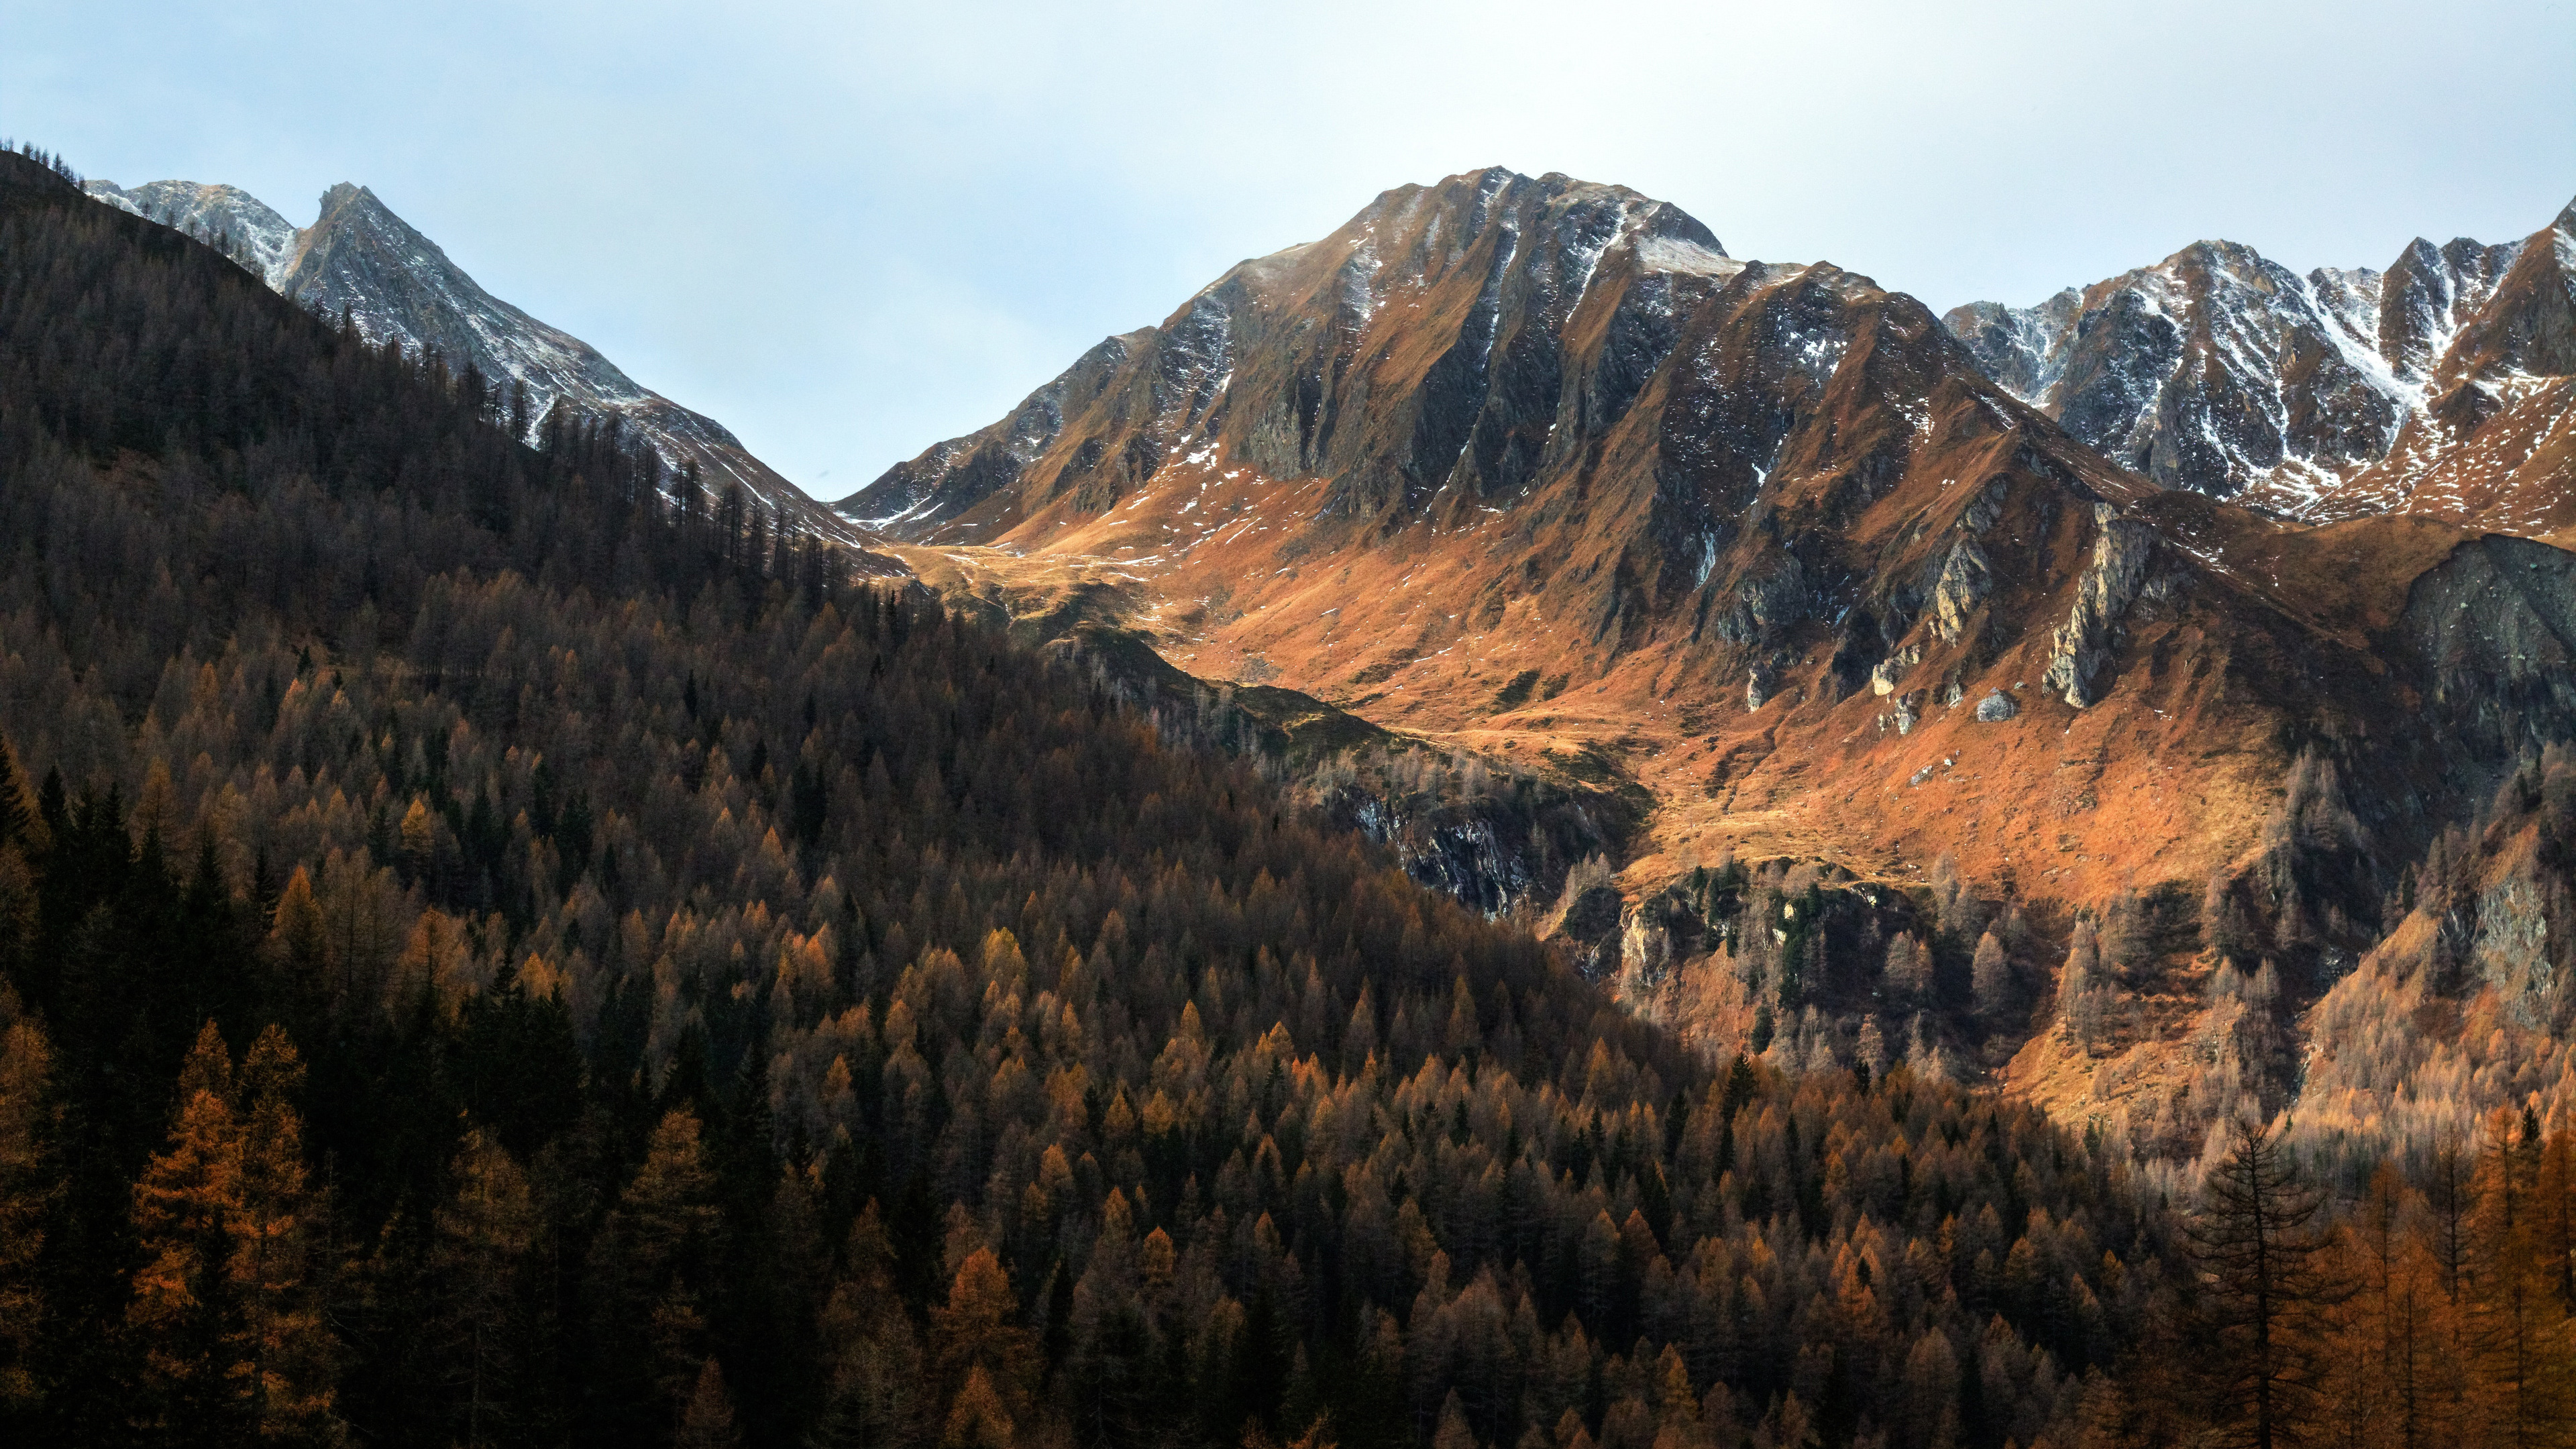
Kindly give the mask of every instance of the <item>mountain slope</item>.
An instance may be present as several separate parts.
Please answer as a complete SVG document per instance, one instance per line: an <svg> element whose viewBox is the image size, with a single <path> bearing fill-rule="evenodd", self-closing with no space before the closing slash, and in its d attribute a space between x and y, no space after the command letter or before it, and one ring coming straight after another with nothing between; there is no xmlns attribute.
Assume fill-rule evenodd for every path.
<svg viewBox="0 0 2576 1449"><path fill-rule="evenodd" d="M2570 223L2562 218L2527 240L2488 246L2463 238L2440 247L2418 238L2383 272L2322 268L2300 277L2233 242L2201 242L2159 263L2023 309L1979 302L1955 309L1943 319L1996 382L2057 420L2076 438L2157 481L2312 521L2414 511L2493 531L2557 538L2576 526L2576 490L2566 448L2568 363L2556 345Z"/></svg>
<svg viewBox="0 0 2576 1449"><path fill-rule="evenodd" d="M171 180L126 189L101 180L86 183L92 197L195 234L230 238L240 256L278 292L328 319L347 315L369 341L435 351L453 366L471 365L500 385L526 389L528 435L558 403L586 422L614 421L654 449L675 470L695 464L712 490L738 484L754 500L848 543L865 542L859 534L753 455L722 425L639 386L590 345L493 296L365 188L342 182L324 193L315 223L300 229L239 188Z"/></svg>
<svg viewBox="0 0 2576 1449"><path fill-rule="evenodd" d="M1964 938L1932 996L1933 1029L1998 1069L2045 1021L2066 922L2129 891L2198 902L2214 878L2260 904L2255 949L2281 956L2304 994L2370 942L2390 876L2446 814L2465 811L2528 743L2565 734L2576 705L2550 671L2568 648L2571 559L2546 548L2524 556L2435 520L2361 519L2307 534L2122 469L1984 376L1974 355L1916 301L1831 266L1742 263L1674 209L1615 187L1489 171L1387 193L1327 239L1239 265L1157 326L1108 340L990 430L934 447L839 506L938 557L947 585L1035 614L1071 580L1091 580L1113 616L1185 671L1302 689L1372 721L1533 772L1620 780L1653 804L1650 838L1626 865L1627 910L1587 947L1596 966L1662 971L1678 950L1754 956L1749 928L1692 906L1658 922L1666 888L1723 859L1820 861L1848 888L1926 887L1945 858L2000 919L2026 921L1992 1001L1973 1000ZM2215 957L2177 936L2139 976L2131 1092L2177 1089ZM2267 826L2307 757L2333 761L2377 852L2280 856ZM1846 1055L1865 1017L1907 1030L1863 929L1857 957L1763 1006L1827 1005ZM2533 601L2459 631L2443 611L2484 605L2481 580L2527 580ZM2318 294L2214 251L2189 268L2232 268L2302 309ZM2369 370L2340 344L2312 373L2328 399Z"/></svg>

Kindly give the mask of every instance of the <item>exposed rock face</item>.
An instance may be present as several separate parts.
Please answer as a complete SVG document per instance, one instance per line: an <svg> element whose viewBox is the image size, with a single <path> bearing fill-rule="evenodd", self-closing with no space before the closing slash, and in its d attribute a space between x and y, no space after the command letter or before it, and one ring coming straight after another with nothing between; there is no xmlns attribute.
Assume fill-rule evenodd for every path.
<svg viewBox="0 0 2576 1449"><path fill-rule="evenodd" d="M2402 419L2411 390L2378 352L2378 273L2318 271L2302 278L2235 243L2202 241L2159 263L2094 285L2072 305L2066 292L2026 311L1972 303L1946 319L1997 382L2057 418L2080 440L2161 483L2228 498L2260 484L2315 491L2385 453Z"/></svg>
<svg viewBox="0 0 2576 1449"><path fill-rule="evenodd" d="M2576 531L2576 489L2566 485L2576 446L2553 431L2576 404L2576 386L2556 382L2576 371L2562 336L2570 226L2565 212L2556 224L2524 242L2413 241L2384 272L2322 268L2298 277L2237 243L2201 242L2159 263L2023 309L1974 302L1944 318L1990 377L2117 461L2164 483L2319 521L2407 510L2535 537Z"/></svg>
<svg viewBox="0 0 2576 1449"><path fill-rule="evenodd" d="M1367 518L1461 512L1524 485L1548 461L1570 459L1621 417L1671 348L1688 309L1742 270L1702 225L1678 210L1621 188L1490 171L1388 193L1329 239L1236 266L1160 326L1108 340L994 426L899 466L841 507L922 537L1006 487L1021 508L1069 497L1094 510L1123 497L1174 458L1225 437L1228 460L1272 477L1329 476L1324 513ZM1403 312L1401 346L1384 344L1392 307ZM1074 419L1082 436L1056 447Z"/></svg>
<svg viewBox="0 0 2576 1449"><path fill-rule="evenodd" d="M2019 714L2019 707L2009 695L1999 688L1990 691L1976 706L1975 718L1983 723L1996 723L2011 720Z"/></svg>
<svg viewBox="0 0 2576 1449"><path fill-rule="evenodd" d="M1674 964L1672 932L1656 911L1645 909L1626 911L1621 927L1620 969L1647 986L1659 984L1668 977Z"/></svg>
<svg viewBox="0 0 2576 1449"><path fill-rule="evenodd" d="M2455 730L2494 758L2564 737L2565 722L2576 718L2576 572L2566 551L2530 541L2492 537L2458 547L2443 563L2415 580L2400 627L2431 673L2430 701L2452 715Z"/></svg>
<svg viewBox="0 0 2576 1449"><path fill-rule="evenodd" d="M885 511L860 521L871 527L927 528L1016 484L1024 470L1046 452L1062 431L1068 409L1078 414L1095 403L1149 333L1108 338L1087 352L1073 367L1028 397L1001 422L972 437L942 443L920 457L895 466L867 490L868 508Z"/></svg>
<svg viewBox="0 0 2576 1449"><path fill-rule="evenodd" d="M366 188L343 183L325 192L315 224L299 230L255 197L229 186L163 180L129 189L94 180L87 188L96 199L197 234L229 236L245 250L272 289L333 320L345 313L371 343L399 340L407 350L433 349L455 366L471 365L501 386L515 382L527 390L529 435L558 403L586 421L612 419L654 448L675 471L694 462L710 489L737 483L763 505L784 509L806 529L858 543L864 536L756 458L722 425L636 384L592 346L489 294L428 239L397 216Z"/></svg>
<svg viewBox="0 0 2576 1449"><path fill-rule="evenodd" d="M2098 678L2109 658L2111 641L2122 617L2145 580L2155 545L2155 531L2144 523L2120 518L2109 504L2099 504L2094 512L2097 529L2092 561L2080 579L2073 609L2053 636L2050 659L2042 680L2047 688L2060 692L2071 706L2084 709L2099 697Z"/></svg>
<svg viewBox="0 0 2576 1449"><path fill-rule="evenodd" d="M1991 591L1993 583L1991 565L1973 537L1963 537L1956 541L1944 560L1934 588L1935 627L1943 643L1956 643L1968 626L1970 615Z"/></svg>
<svg viewBox="0 0 2576 1449"><path fill-rule="evenodd" d="M2412 241L2385 273L2377 290L2378 350L2403 377L2420 380L2432 377L2462 327L2474 317L2510 266L2523 243L2512 242L2488 246L2460 237L2439 248L2419 237Z"/></svg>
<svg viewBox="0 0 2576 1449"><path fill-rule="evenodd" d="M2253 740L2322 702L2278 686L2279 659L2324 659L2367 675L2368 631L2315 636L2291 570L2234 562L2285 537L2254 514L2164 506L2179 497L2107 462L1980 372L1974 355L1912 300L1832 267L1734 261L1697 222L1622 188L1486 171L1387 193L1325 239L1238 266L1155 326L1107 340L991 429L929 449L841 506L926 546L981 591L1047 593L1068 570L1119 578L1120 618L1181 669L1239 681L1273 677L1378 723L1618 789L1624 772L1659 809L1657 831L1714 860L1720 848L1814 850L1819 839L1900 842L1903 859L2051 850L2134 770L2140 791L2171 802L2180 788L2137 741L2224 719ZM1900 791L1976 710L1943 719L1932 699L2093 711L2125 692L2143 723L2059 802L1977 785L1985 805L1924 813L1862 811L1856 784L1882 771ZM2274 315L2377 336L2374 277L2283 278L2239 250L2211 249L2176 274L2206 297L2262 291ZM2243 811L2214 803L2124 825L2080 854L2086 871L2206 871L2245 849ZM2395 588L2438 560L2421 548L2385 565ZM2283 769L2221 750L2194 770ZM2038 320L2079 330L2085 311L2069 304ZM2038 356L2032 376L2091 355ZM2356 572L2305 560L2301 579Z"/></svg>
<svg viewBox="0 0 2576 1449"><path fill-rule="evenodd" d="M1891 653L1876 666L1871 675L1873 692L1880 695L1890 694L1922 656L1922 645L1912 644Z"/></svg>
<svg viewBox="0 0 2576 1449"><path fill-rule="evenodd" d="M2576 544L2576 375L2576 202L2546 229L2512 248L2491 248L2474 259L2488 269L2509 257L2491 291L2481 295L2472 284L2483 272L2468 272L2458 291L2476 305L2446 315L2458 321L2425 384L2424 397L2384 459L2354 477L2311 511L2320 518L2343 518L2399 511L2449 519L2489 530Z"/></svg>
<svg viewBox="0 0 2576 1449"><path fill-rule="evenodd" d="M2034 402L2047 396L2056 386L2065 368L2073 331L2084 309L2085 294L2070 286L2034 307L2020 309L1993 302L1972 302L1945 314L1944 323L1969 349L1990 377L2018 398Z"/></svg>

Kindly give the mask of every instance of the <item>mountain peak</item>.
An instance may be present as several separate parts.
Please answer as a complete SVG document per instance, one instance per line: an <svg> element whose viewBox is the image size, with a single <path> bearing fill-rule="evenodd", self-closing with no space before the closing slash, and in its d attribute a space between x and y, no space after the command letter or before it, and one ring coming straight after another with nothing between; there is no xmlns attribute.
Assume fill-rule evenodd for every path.
<svg viewBox="0 0 2576 1449"><path fill-rule="evenodd" d="M1241 462L1268 478L1330 478L1319 508L1323 516L1412 518L1498 500L1596 445L1636 398L1700 302L1745 271L1708 228L1679 208L1624 187L1492 167L1385 190L1328 236L1236 265L1159 324L1088 356L983 433L940 444L840 504L851 517L897 522L917 537L1003 493L1015 507L1092 511L1152 478L1182 442L1223 431ZM1084 411L1106 406L1126 418L1058 449Z"/></svg>
<svg viewBox="0 0 2576 1449"><path fill-rule="evenodd" d="M840 517L819 506L749 453L724 426L639 386L593 347L493 296L367 186L343 180L321 193L314 223L300 230L249 193L231 186L165 179L128 189L101 180L88 183L88 194L107 205L201 236L226 235L273 289L328 319L346 315L371 342L399 341L408 351L432 350L501 384L524 387L532 430L559 402L586 420L617 419L633 438L645 440L675 471L695 462L710 487L742 486L755 501L802 516L809 527L852 543L861 541Z"/></svg>
<svg viewBox="0 0 2576 1449"><path fill-rule="evenodd" d="M2299 278L2240 242L2201 239L2161 261L2093 284L2064 315L1971 303L1943 319L1993 380L2061 422L2080 441L2164 484L2242 500L2275 512L2319 522L2377 512L2425 510L2528 536L2550 535L2576 521L2576 497L2502 481L2546 476L2559 386L2537 383L2570 371L2576 292L2549 284L2560 271L2576 276L2576 201L2545 231L2519 242L2411 239L2385 269L2319 267ZM2517 419L2476 449L2464 442L2502 412Z"/></svg>
<svg viewBox="0 0 2576 1449"><path fill-rule="evenodd" d="M1596 182L1553 171L1532 177L1498 165L1459 173L1428 184L1410 183L1383 192L1333 234L1337 237L1368 233L1391 221L1417 220L1427 214L1444 219L1439 227L1453 238L1479 233L1486 227L1515 217L1524 202L1554 214L1597 221L1609 217L1618 230L1647 238L1691 245L1726 258L1716 234L1681 208L1620 184Z"/></svg>

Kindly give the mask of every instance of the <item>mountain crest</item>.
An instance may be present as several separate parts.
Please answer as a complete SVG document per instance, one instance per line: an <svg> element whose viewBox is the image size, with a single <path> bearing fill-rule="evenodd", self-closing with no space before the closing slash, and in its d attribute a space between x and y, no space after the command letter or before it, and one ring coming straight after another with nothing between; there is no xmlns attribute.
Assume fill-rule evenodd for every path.
<svg viewBox="0 0 2576 1449"><path fill-rule="evenodd" d="M1626 188L1492 169L1385 191L1328 237L1237 265L1159 325L1108 341L990 430L935 447L842 504L852 515L918 531L955 518L1008 489L1016 509L1097 513L1145 482L1172 456L1209 448L1268 479L1329 478L1319 512L1344 518L1389 520L1513 493L1546 463L1601 437L1670 346L1687 309L1743 269L1696 218ZM1064 432L1087 412L1095 424L1068 442Z"/></svg>
<svg viewBox="0 0 2576 1449"><path fill-rule="evenodd" d="M673 470L697 465L709 487L741 486L754 501L799 518L806 528L853 543L865 541L843 518L818 505L752 454L722 425L637 384L589 344L490 294L443 251L364 186L343 181L321 193L315 223L300 229L239 188L168 179L128 189L98 180L87 184L92 197L121 209L197 233L224 233L234 238L273 289L326 318L348 317L368 341L434 351L505 386L514 383L525 390L531 433L558 404L586 422L611 420L647 442Z"/></svg>
<svg viewBox="0 0 2576 1449"><path fill-rule="evenodd" d="M2546 230L2520 242L2413 239L2385 270L2318 268L2300 278L2233 241L2198 241L2162 261L2028 309L1972 302L1944 318L1993 380L2060 422L2081 441L2160 482L2313 521L2422 510L2514 534L2576 536L2576 492L2554 482L2561 447L2554 421L2566 412L2556 380L2576 372L2576 321L2569 320L2569 276L2576 275L2576 201Z"/></svg>

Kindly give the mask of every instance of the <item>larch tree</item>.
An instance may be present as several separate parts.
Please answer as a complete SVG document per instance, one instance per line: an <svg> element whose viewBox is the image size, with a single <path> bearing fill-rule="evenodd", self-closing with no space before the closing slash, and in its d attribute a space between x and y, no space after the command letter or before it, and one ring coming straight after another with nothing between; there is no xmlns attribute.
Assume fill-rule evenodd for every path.
<svg viewBox="0 0 2576 1449"><path fill-rule="evenodd" d="M715 1176L707 1162L697 1116L683 1106L665 1113L654 1130L643 1162L592 1249L596 1310L600 1316L597 1351L605 1356L600 1393L643 1398L664 1408L661 1426L675 1426L688 1407L708 1354L703 1298L720 1223Z"/></svg>
<svg viewBox="0 0 2576 1449"><path fill-rule="evenodd" d="M2079 918L2071 934L2069 953L2059 983L2059 1013L2065 1032L2089 1054L2103 1026L2103 978L2095 929L2089 920Z"/></svg>
<svg viewBox="0 0 2576 1449"><path fill-rule="evenodd" d="M997 1255L988 1247L978 1247L964 1258L954 1277L945 1303L932 1308L930 1337L933 1366L943 1384L955 1385L962 1404L969 1382L981 1375L985 1393L996 1395L1005 1413L1017 1417L1034 1387L1037 1346L1028 1330L1020 1326L1020 1306Z"/></svg>
<svg viewBox="0 0 2576 1449"><path fill-rule="evenodd" d="M1991 1026L2002 1024L2013 1011L2017 996L2010 963L2001 941L1993 931L1986 931L1978 939L1972 959L1971 978L1974 1006L1978 1017Z"/></svg>
<svg viewBox="0 0 2576 1449"><path fill-rule="evenodd" d="M675 1436L673 1449L738 1449L741 1440L736 1428L733 1402L717 1360L708 1357L695 1379Z"/></svg>
<svg viewBox="0 0 2576 1449"><path fill-rule="evenodd" d="M2549 1262L2547 1224L2538 1197L2541 1136L2536 1117L2526 1113L2518 1129L2511 1111L2498 1109L2479 1162L2478 1204L2471 1231L2473 1268L2467 1294L2475 1417L2487 1442L2510 1449L2544 1449L2576 1442L2576 1323L2570 1323L2557 1293L2564 1264Z"/></svg>
<svg viewBox="0 0 2576 1449"><path fill-rule="evenodd" d="M237 1082L242 1104L238 1209L231 1223L231 1276L243 1306L252 1422L264 1440L310 1444L337 1443L345 1432L334 1411L338 1346L322 1316L319 1288L325 1204L310 1185L303 1157L303 1126L295 1105L307 1073L284 1029L273 1024L263 1030L244 1058Z"/></svg>
<svg viewBox="0 0 2576 1449"><path fill-rule="evenodd" d="M302 1126L292 1099L302 1086L303 1066L280 1027L266 1028L235 1071L221 1035L209 1021L183 1065L166 1150L153 1156L135 1190L134 1221L143 1256L125 1317L142 1343L149 1399L144 1416L166 1427L294 1444L335 1444L346 1434L333 1406L338 1347L320 1311L313 1270L320 1211L302 1160Z"/></svg>
<svg viewBox="0 0 2576 1449"><path fill-rule="evenodd" d="M876 1202L869 1201L853 1225L843 1255L843 1265L819 1318L820 1359L825 1377L823 1409L812 1441L821 1449L917 1442L929 1421L930 1391L923 1381L924 1357L917 1332L905 1311L894 1277L892 1253Z"/></svg>
<svg viewBox="0 0 2576 1449"><path fill-rule="evenodd" d="M42 1400L42 1385L36 1365L49 1319L39 1270L43 1254L45 1222L61 1189L50 1161L60 1114L50 1092L51 1053L44 1035L34 1022L18 1019L14 992L0 983L0 1425L33 1412ZM9 789L5 775L0 775L0 792Z"/></svg>
<svg viewBox="0 0 2576 1449"><path fill-rule="evenodd" d="M542 1226L524 1174L506 1152L479 1129L469 1129L450 1168L456 1191L435 1213L430 1267L437 1303L433 1323L462 1444L475 1449L515 1423L520 1379L541 1350L529 1331L524 1278Z"/></svg>
<svg viewBox="0 0 2576 1449"><path fill-rule="evenodd" d="M2205 1182L2202 1209L2185 1224L2197 1274L2199 1324L2209 1417L2222 1441L2266 1449L2307 1442L2323 1417L2317 1391L2325 1373L2322 1313L2347 1295L2331 1271L2327 1237L2321 1229L2322 1195L2303 1181L2269 1126L2240 1119L2233 1124L2234 1144Z"/></svg>
<svg viewBox="0 0 2576 1449"><path fill-rule="evenodd" d="M215 1023L207 1022L182 1067L166 1150L153 1156L134 1190L134 1224L144 1265L134 1274L125 1322L142 1350L145 1398L138 1408L146 1425L188 1425L213 1439L239 1432L248 1415L234 1387L233 1355L240 1338L239 1312L228 1280L229 1218L237 1211L240 1193L240 1129L232 1103L232 1062Z"/></svg>

